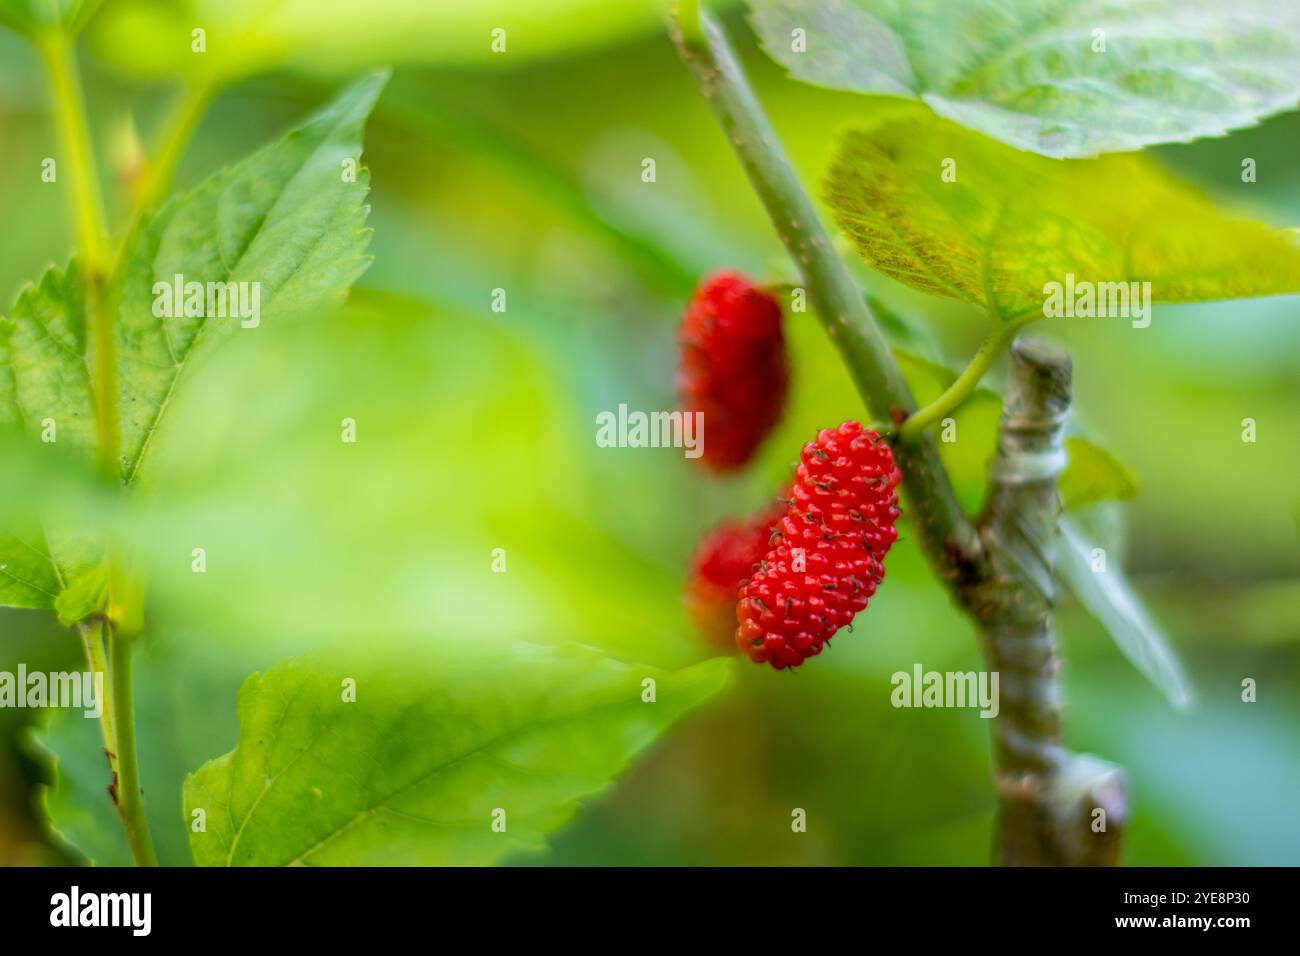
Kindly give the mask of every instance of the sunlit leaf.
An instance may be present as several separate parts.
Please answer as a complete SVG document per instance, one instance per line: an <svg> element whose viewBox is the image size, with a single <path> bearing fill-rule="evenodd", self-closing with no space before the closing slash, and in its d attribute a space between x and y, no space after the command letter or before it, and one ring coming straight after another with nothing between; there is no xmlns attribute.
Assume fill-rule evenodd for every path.
<svg viewBox="0 0 1300 956"><path fill-rule="evenodd" d="M850 130L841 138L824 185L824 196L837 221L869 266L922 291L976 305L1001 323L1042 318L1049 300L1048 283L1060 283L1063 309L1092 283L1094 310L1103 291L1129 309L1123 320L1141 324L1152 316L1137 314L1142 285L1133 290L1127 283L1150 283L1150 301L1176 303L1300 292L1300 250L1294 235L1228 215L1200 192L1141 157L1113 156L1095 160L1057 161L1014 150L945 120L919 115L864 130ZM942 177L944 161L954 160L955 182ZM1119 321L1078 317L1072 321Z"/></svg>
<svg viewBox="0 0 1300 956"><path fill-rule="evenodd" d="M42 442L12 425L0 425L0 556L0 605L33 608L50 608L68 580L97 563L99 553L93 543L123 521L123 501L95 472L84 451L73 448L70 442ZM58 542L59 564L52 559L50 541ZM4 375L6 364L0 359L0 378ZM61 533L41 529L74 529Z"/></svg>
<svg viewBox="0 0 1300 956"><path fill-rule="evenodd" d="M1300 7L1270 0L1017 0L751 0L753 22L768 53L798 78L825 87L920 99L941 115L1014 146L1055 157L1076 157L1138 149L1152 144L1221 135L1297 105L1300 94Z"/></svg>

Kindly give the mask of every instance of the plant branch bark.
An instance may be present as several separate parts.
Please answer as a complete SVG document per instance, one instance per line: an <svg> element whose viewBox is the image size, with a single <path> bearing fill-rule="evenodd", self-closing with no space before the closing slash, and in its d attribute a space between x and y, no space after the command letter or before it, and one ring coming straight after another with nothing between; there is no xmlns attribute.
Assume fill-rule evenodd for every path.
<svg viewBox="0 0 1300 956"><path fill-rule="evenodd" d="M995 771L999 804L997 859L1003 865L1111 865L1117 862L1126 811L1125 786L1119 769L1090 756L1072 754L1061 745L1060 660L1051 616L1056 594L1053 559L1059 513L1058 478L1066 462L1064 435L1070 409L1071 363L1064 351L1039 339L1020 338L1013 344L1011 369L980 532L991 560L991 577L959 596L980 625L988 667L999 673L1001 708L994 725Z"/></svg>
<svg viewBox="0 0 1300 956"><path fill-rule="evenodd" d="M1125 812L1124 781L1118 769L1090 756L1071 754L1061 746L1059 662L1050 616L1054 594L1051 554L1058 512L1057 478L1064 464L1063 430L1069 406L1070 365L1063 352L1027 341L1014 346L1014 370L983 518L977 527L959 506L932 436L924 431L893 441L911 517L928 560L960 604L979 624L989 665L1000 674L1003 705L995 726L995 768L999 805L996 861L1002 864L1109 864L1117 862ZM695 35L695 5L691 3L692 39L686 42L676 24L669 26L679 53L717 117L783 243L800 272L819 319L838 348L871 414L901 426L917 407L881 331L847 269L836 253L719 27L699 13L703 43Z"/></svg>

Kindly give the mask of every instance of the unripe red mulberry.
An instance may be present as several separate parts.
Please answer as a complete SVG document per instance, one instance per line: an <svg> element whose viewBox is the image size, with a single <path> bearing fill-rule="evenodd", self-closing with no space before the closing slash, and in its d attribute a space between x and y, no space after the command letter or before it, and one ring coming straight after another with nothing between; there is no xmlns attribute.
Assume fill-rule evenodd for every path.
<svg viewBox="0 0 1300 956"><path fill-rule="evenodd" d="M757 663L767 662L778 669L801 664L806 658L819 654L831 637L864 609L884 575L883 559L897 537L898 498L895 490L901 478L889 447L875 431L865 430L857 421L847 421L836 430L824 430L804 448L786 511L778 524L773 547L763 556L758 570L738 591L736 644Z"/></svg>
<svg viewBox="0 0 1300 956"><path fill-rule="evenodd" d="M741 583L749 578L773 543L773 530L785 512L785 500L761 510L759 514L744 520L733 520L722 523L702 539L691 558L685 598L687 608L700 633L721 650L733 651L738 593Z"/></svg>
<svg viewBox="0 0 1300 956"><path fill-rule="evenodd" d="M686 309L679 332L681 359L679 387L683 412L703 412L705 431L704 452L700 460L715 472L735 470L746 463L783 412L789 381L788 362L781 324L781 310L776 298L737 273L720 272L703 281Z"/></svg>

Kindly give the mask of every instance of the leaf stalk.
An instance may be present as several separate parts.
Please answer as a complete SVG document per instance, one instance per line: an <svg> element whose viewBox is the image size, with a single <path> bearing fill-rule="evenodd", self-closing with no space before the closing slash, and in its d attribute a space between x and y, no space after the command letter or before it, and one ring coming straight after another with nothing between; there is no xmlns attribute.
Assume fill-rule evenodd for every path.
<svg viewBox="0 0 1300 956"><path fill-rule="evenodd" d="M899 429L900 437L907 442L914 442L928 428L953 412L969 397L994 363L1007 349L1024 323L1002 323L990 334L967 366L945 392L931 403L908 416Z"/></svg>
<svg viewBox="0 0 1300 956"><path fill-rule="evenodd" d="M145 174L133 195L137 220L159 206L168 192L181 157L213 95L213 87L208 81L201 80L186 84L177 96L176 102L166 121L156 149L147 166Z"/></svg>

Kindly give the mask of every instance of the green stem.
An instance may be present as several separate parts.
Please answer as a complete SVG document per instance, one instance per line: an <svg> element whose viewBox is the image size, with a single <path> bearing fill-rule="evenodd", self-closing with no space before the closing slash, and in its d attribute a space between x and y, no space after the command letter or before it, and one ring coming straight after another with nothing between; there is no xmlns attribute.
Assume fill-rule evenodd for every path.
<svg viewBox="0 0 1300 956"><path fill-rule="evenodd" d="M52 32L37 40L45 63L57 109L56 114L73 186L73 215L82 272L86 282L86 307L89 318L93 400L95 404L98 462L106 477L119 478L116 352L112 316L107 300L106 286L113 255L105 224L104 209L72 41L62 33Z"/></svg>
<svg viewBox="0 0 1300 956"><path fill-rule="evenodd" d="M143 803L136 750L132 690L131 655L133 648L130 640L115 633L109 628L112 694L117 736L118 777L116 795L117 808L134 861L139 866L156 866L157 862Z"/></svg>
<svg viewBox="0 0 1300 956"><path fill-rule="evenodd" d="M800 272L816 314L838 348L863 399L876 419L898 423L907 418L917 407L902 373L859 288L831 243L721 30L704 15L699 18L706 43L698 47L686 42L679 31L674 37L678 51L714 112L785 247ZM920 442L896 445L895 450L923 550L941 577L954 584L979 576L983 564L982 547L974 528L957 500L932 436L924 436Z"/></svg>
<svg viewBox="0 0 1300 956"><path fill-rule="evenodd" d="M41 37L37 43L44 60L54 96L61 138L68 155L73 189L73 212L79 247L87 270L107 267L109 249L102 200L91 143L80 81L76 69L71 41L64 34L55 32Z"/></svg>
<svg viewBox="0 0 1300 956"><path fill-rule="evenodd" d="M677 12L677 19L681 33L682 43L696 50L706 50L708 45L702 23L701 10L701 0L679 0Z"/></svg>
<svg viewBox="0 0 1300 956"><path fill-rule="evenodd" d="M109 670L103 640L103 624L99 621L78 623L77 628L82 639L90 672L99 678L101 709L100 721L105 750L111 770L116 774L117 742L115 715L110 689Z"/></svg>
<svg viewBox="0 0 1300 956"><path fill-rule="evenodd" d="M1023 323L1007 323L997 328L986 340L968 365L947 390L933 402L910 415L900 427L900 436L904 441L913 442L930 426L939 421L962 404L974 390L992 365L1011 343Z"/></svg>
<svg viewBox="0 0 1300 956"><path fill-rule="evenodd" d="M49 76L73 189L73 217L85 290L93 400L95 405L98 460L104 475L120 483L117 363L114 317L109 281L117 257L106 229L103 204L72 40L61 33L52 32L37 39ZM111 790L136 865L156 866L156 858L144 810L136 751L129 640L115 633L110 622L83 622L79 626L91 673L107 674L110 689L103 697L101 728L114 784ZM164 146L165 182L194 121L183 111L184 129ZM110 568L109 607L118 606L121 586L113 547L105 552Z"/></svg>
<svg viewBox="0 0 1300 956"><path fill-rule="evenodd" d="M212 87L208 82L200 81L188 85L182 90L174 107L165 124L163 135L155 152L148 165L144 178L135 194L136 218L150 212L162 201L170 187L177 165L212 96Z"/></svg>

